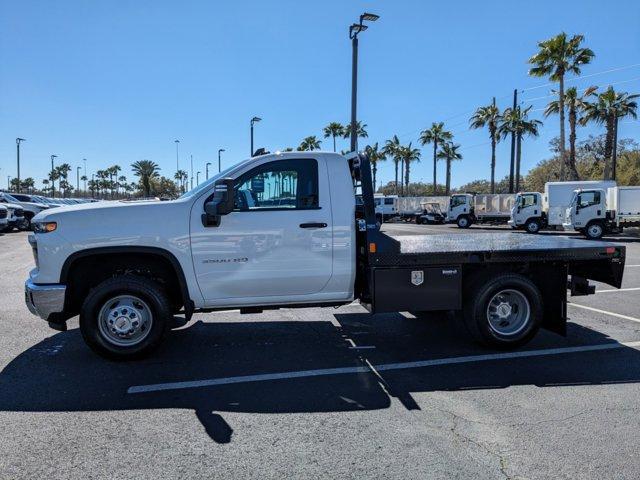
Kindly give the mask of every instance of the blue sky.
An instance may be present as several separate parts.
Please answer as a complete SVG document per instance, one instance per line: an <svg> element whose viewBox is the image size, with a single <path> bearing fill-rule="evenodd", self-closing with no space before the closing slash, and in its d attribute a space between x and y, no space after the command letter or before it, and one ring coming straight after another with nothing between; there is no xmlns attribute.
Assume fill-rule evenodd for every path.
<svg viewBox="0 0 640 480"><path fill-rule="evenodd" d="M500 107L508 106L514 87L523 90L547 83L544 79L528 77L526 60L536 51L536 42L562 31L585 34L586 44L596 52L594 64L584 67L583 74L593 76L569 82L578 86L615 84L615 88L640 93L640 2L576 0L523 2L505 1L322 1L63 1L22 1L2 1L0 8L0 186L6 187L7 175L16 176L15 136L28 138L22 149L22 177L45 178L51 153L75 167L86 157L88 174L117 162L131 179L129 164L140 159L151 159L160 165L165 176L175 173L175 139L180 139L180 166L186 169L193 154L195 170L204 171L207 160L217 164L217 148L225 148L223 167L247 157L249 152L249 119L256 114L264 119L256 127L256 145L274 150L297 145L305 135L322 136L322 127L331 121L349 121L351 48L346 29L366 9L382 17L360 36L359 116L368 126L369 142L382 142L397 133L404 143L417 142L419 131L432 122L444 120L462 147L463 161L454 166L452 181L455 186L489 175L488 133L466 129L471 110L497 96ZM524 141L523 166L526 170L548 156L548 141L558 132L558 119L548 118L539 139ZM521 97L537 109L544 108L550 86L522 92ZM412 179L431 181L431 157L427 146L421 162L413 168ZM508 173L509 142L498 147L497 178ZM619 135L640 140L640 121L623 121ZM379 179L389 182L394 174L391 161L380 168ZM580 129L579 139L600 129ZM331 139L323 139L323 148L331 149ZM339 148L347 148L347 141L340 141ZM444 178L441 164L438 178Z"/></svg>

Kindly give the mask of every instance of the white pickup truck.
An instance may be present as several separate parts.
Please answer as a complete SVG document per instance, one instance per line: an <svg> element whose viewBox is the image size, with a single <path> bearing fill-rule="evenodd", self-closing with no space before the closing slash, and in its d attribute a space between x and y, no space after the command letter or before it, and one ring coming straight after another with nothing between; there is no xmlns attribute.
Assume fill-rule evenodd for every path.
<svg viewBox="0 0 640 480"><path fill-rule="evenodd" d="M598 280L620 288L626 247L608 243L523 235L517 233L395 236L382 232L377 224L369 160L365 154L347 156L313 151L267 154L243 161L171 202L110 202L63 207L42 212L33 219L34 232L29 238L36 264L24 286L27 307L57 330L66 330L66 320L79 314L80 329L87 344L100 354L117 360L143 356L158 346L170 328L173 315L183 313L188 321L193 313L239 308L242 314L283 307L338 306L357 300L372 313L380 312L449 310L463 312L464 321L473 338L495 348L513 348L528 342L541 327L565 335L567 288L576 296L594 292L587 279Z"/></svg>

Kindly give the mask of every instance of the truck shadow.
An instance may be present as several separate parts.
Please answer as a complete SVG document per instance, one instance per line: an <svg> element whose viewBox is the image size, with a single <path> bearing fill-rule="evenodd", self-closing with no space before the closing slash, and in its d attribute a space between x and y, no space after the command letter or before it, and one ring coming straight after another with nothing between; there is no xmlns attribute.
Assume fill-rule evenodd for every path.
<svg viewBox="0 0 640 480"><path fill-rule="evenodd" d="M115 363L99 358L86 348L77 329L55 334L20 354L0 372L0 411L35 412L74 412L177 408L193 410L209 436L216 442L227 443L233 438L233 428L225 420L221 412L278 413L333 412L386 409L396 397L408 410L421 408L412 396L413 392L449 391L531 385L546 387L561 385L586 385L640 381L640 352L627 346L605 351L445 365L423 368L383 371L380 375L367 368L367 361L373 365L485 354L490 352L471 343L445 315L430 315L428 319L394 314L372 316L362 313L335 314L341 327L322 321L245 321L210 323L196 322L184 328L172 331L170 340L151 358L136 362ZM235 377L231 384L128 394L129 387ZM357 366L351 373L248 381L239 376L306 371ZM590 345L613 342L602 333L569 323L571 345ZM569 346L567 339L543 332L526 349L550 348Z"/></svg>

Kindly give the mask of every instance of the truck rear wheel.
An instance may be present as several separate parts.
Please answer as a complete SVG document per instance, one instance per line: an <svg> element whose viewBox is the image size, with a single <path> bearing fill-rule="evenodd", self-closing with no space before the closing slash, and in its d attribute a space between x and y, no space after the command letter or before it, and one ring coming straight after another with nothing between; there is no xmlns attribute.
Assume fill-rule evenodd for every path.
<svg viewBox="0 0 640 480"><path fill-rule="evenodd" d="M542 321L543 301L539 290L531 280L521 275L509 273L503 273L490 276L480 276L471 286L472 298L465 307L464 318L467 329L475 340L487 346L500 349L511 349L525 344L533 338L539 329Z"/></svg>
<svg viewBox="0 0 640 480"><path fill-rule="evenodd" d="M459 216L456 223L459 228L469 228L471 224L471 222L470 218L466 215L462 215L460 216Z"/></svg>
<svg viewBox="0 0 640 480"><path fill-rule="evenodd" d="M165 337L172 314L171 302L159 285L148 279L130 276L121 276L106 280L90 291L82 306L80 316L80 330L85 341L90 348L102 356L115 360L126 360L143 357L155 349Z"/></svg>
<svg viewBox="0 0 640 480"><path fill-rule="evenodd" d="M587 238L594 240L599 239L603 236L604 232L604 227L601 222L595 222L590 223L585 229L584 233Z"/></svg>
<svg viewBox="0 0 640 480"><path fill-rule="evenodd" d="M539 220L535 219L529 219L525 225L525 229L527 233L531 233L534 234L539 232L541 227Z"/></svg>

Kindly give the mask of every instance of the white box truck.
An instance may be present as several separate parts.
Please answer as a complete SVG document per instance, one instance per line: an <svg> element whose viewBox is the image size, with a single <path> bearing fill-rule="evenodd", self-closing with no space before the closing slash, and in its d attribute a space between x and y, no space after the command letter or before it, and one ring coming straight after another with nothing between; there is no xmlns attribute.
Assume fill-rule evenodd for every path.
<svg viewBox="0 0 640 480"><path fill-rule="evenodd" d="M588 239L600 239L604 234L613 233L621 233L625 227L640 227L640 186L631 186L621 187L615 186L607 189L580 189L575 191L570 205L566 210L564 227L574 229L584 234Z"/></svg>
<svg viewBox="0 0 640 480"><path fill-rule="evenodd" d="M617 185L615 181L575 181L571 182L547 182L545 185L545 192L543 202L543 210L547 213L547 226L562 226L566 221L565 215L573 196L574 191L578 189L601 189L606 190Z"/></svg>

